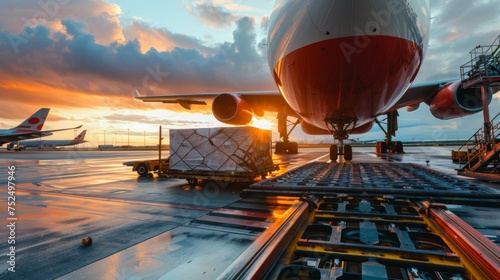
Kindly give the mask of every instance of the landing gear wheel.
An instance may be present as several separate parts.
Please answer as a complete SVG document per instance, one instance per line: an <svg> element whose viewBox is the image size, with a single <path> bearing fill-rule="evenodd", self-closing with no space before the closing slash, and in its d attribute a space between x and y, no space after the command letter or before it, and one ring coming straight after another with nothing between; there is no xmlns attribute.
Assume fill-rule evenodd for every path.
<svg viewBox="0 0 500 280"><path fill-rule="evenodd" d="M352 150L352 146L350 145L345 145L344 148L344 159L348 161L351 161L353 157Z"/></svg>
<svg viewBox="0 0 500 280"><path fill-rule="evenodd" d="M289 142L288 145L288 153L291 154L297 154L298 152L298 143L296 142Z"/></svg>
<svg viewBox="0 0 500 280"><path fill-rule="evenodd" d="M282 154L284 153L284 149L285 143L281 142L276 142L275 147L275 154Z"/></svg>
<svg viewBox="0 0 500 280"><path fill-rule="evenodd" d="M336 145L331 145L330 148L330 160L334 162L337 161L338 157L338 146Z"/></svg>
<svg viewBox="0 0 500 280"><path fill-rule="evenodd" d="M386 142L377 142L376 145L376 154L386 154L387 152L388 151Z"/></svg>
<svg viewBox="0 0 500 280"><path fill-rule="evenodd" d="M143 163L142 163L137 166L136 171L141 177L146 177L149 173L149 169L147 165Z"/></svg>
<svg viewBox="0 0 500 280"><path fill-rule="evenodd" d="M198 183L198 179L196 178L188 178L190 179L186 179L188 183L189 186L191 187L195 187Z"/></svg>

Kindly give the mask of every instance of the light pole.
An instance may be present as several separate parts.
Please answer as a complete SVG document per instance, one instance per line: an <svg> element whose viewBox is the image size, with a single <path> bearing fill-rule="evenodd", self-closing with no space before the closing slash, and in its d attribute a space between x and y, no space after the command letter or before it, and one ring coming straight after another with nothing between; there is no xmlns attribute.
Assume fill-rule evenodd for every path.
<svg viewBox="0 0 500 280"><path fill-rule="evenodd" d="M106 145L106 131L105 129L103 135L104 133L104 145Z"/></svg>
<svg viewBox="0 0 500 280"><path fill-rule="evenodd" d="M130 129L128 129L128 145L126 146L130 146L130 140L129 139L130 135L129 131L130 133Z"/></svg>
<svg viewBox="0 0 500 280"><path fill-rule="evenodd" d="M146 131L144 131L144 142L143 146L146 147Z"/></svg>

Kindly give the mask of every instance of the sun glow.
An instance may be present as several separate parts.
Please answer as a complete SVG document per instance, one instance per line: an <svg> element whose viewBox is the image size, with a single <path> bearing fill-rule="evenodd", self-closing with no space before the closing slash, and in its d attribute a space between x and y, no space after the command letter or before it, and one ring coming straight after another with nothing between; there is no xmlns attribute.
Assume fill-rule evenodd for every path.
<svg viewBox="0 0 500 280"><path fill-rule="evenodd" d="M249 125L255 127L268 130L271 130L272 128L273 123L269 120L265 119L259 119L253 118Z"/></svg>

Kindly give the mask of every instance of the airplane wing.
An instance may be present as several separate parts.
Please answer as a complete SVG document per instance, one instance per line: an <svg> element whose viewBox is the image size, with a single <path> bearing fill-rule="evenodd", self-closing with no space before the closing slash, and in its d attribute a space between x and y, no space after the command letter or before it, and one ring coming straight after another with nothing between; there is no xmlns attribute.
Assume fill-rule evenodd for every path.
<svg viewBox="0 0 500 280"><path fill-rule="evenodd" d="M24 133L20 133L0 136L0 145L11 142L23 140L49 136L53 135L54 134L50 132L28 132Z"/></svg>
<svg viewBox="0 0 500 280"><path fill-rule="evenodd" d="M136 99L146 102L159 102L169 104L178 104L187 110L191 110L193 105L208 105L218 96L222 94L227 94L240 97L246 101L253 108L258 108L265 111L274 112L283 112L283 108L287 107L285 111L289 116L298 117L289 106L278 90L272 91L227 92L200 93L192 94L181 94L158 96L142 96L136 89ZM409 111L416 110L420 103L427 101L437 94L442 88L457 80L451 79L431 82L413 83L404 94L402 97L388 112L407 107Z"/></svg>
<svg viewBox="0 0 500 280"><path fill-rule="evenodd" d="M443 81L432 82L416 83L412 84L399 101L389 110L386 113L405 107L410 112L414 111L419 108L420 103L425 102L429 107L430 111L433 116L439 119L444 120L467 116L477 113L483 110L482 94L480 89L474 87L462 88L462 80L441 80ZM492 97L499 89L498 87L492 87L486 92L489 103Z"/></svg>
<svg viewBox="0 0 500 280"><path fill-rule="evenodd" d="M288 106L278 90L262 91L229 92L212 92L206 93L184 94L167 95L157 96L142 96L136 89L135 94L135 98L143 101L144 102L159 102L169 104L178 104L187 110L191 110L192 105L208 105L218 96L222 94L228 94L241 97L253 107L256 107L253 105L263 105L272 111L277 111L271 108L282 106L283 105Z"/></svg>
<svg viewBox="0 0 500 280"><path fill-rule="evenodd" d="M445 80L429 82L413 83L404 94L400 99L389 111L393 111L407 106L410 112L412 106L417 106L415 109L418 108L419 103L425 102L432 98L436 94L447 85L457 80L454 79L450 80Z"/></svg>
<svg viewBox="0 0 500 280"><path fill-rule="evenodd" d="M53 135L53 132L78 129L82 127L82 125L72 128L59 129L42 131L36 132L29 132L13 133L5 135L1 135L0 138L0 145L11 142L29 139L31 139L49 136Z"/></svg>
<svg viewBox="0 0 500 280"><path fill-rule="evenodd" d="M295 116L295 114L278 90L264 91L227 92L198 93L194 94L181 94L157 96L142 96L136 89L136 94L135 98L144 102L159 102L167 104L178 104L184 108L184 109L191 110L193 105L198 105L205 106L209 105L219 96L224 94L234 96L243 99L255 110L274 112L281 112L285 109L288 115Z"/></svg>
<svg viewBox="0 0 500 280"><path fill-rule="evenodd" d="M217 119L222 120L216 115L221 115L234 117L238 114L250 108L250 112L258 116L262 116L264 111L282 113L289 116L300 118L298 114L291 109L286 101L279 91L273 91L233 92L223 92L191 94L182 94L158 96L142 96L136 90L136 98L145 102L158 102L181 105L185 109L191 110L193 105L199 105L206 106L210 104L214 105L220 96L224 96L228 98L220 98L220 106L213 106L212 110ZM409 112L414 111L419 108L420 103L426 103L430 108L431 113L437 118L444 119L459 117L464 116L478 112L482 109L481 102L467 102L468 97L476 95L475 89L461 89L461 81L456 79L440 80L441 81L414 83L409 87L398 101L387 111L380 113L382 115L406 107ZM224 118L222 121L230 124L234 124ZM242 100L246 104L241 105Z"/></svg>

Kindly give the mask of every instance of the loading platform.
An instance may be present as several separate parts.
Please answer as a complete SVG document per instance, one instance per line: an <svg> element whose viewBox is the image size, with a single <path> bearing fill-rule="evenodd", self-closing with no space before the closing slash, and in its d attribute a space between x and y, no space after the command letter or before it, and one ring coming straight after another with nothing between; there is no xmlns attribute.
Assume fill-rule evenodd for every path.
<svg viewBox="0 0 500 280"><path fill-rule="evenodd" d="M327 163L313 162L276 177L259 182L242 191L242 199L259 199L263 201L290 201L295 197L296 203L290 206L283 216L268 227L242 255L221 275L218 279L497 279L500 272L500 247L473 228L447 209L447 204L489 205L493 207L500 207L500 193L482 184L473 181L458 179L419 165L395 163Z"/></svg>
<svg viewBox="0 0 500 280"><path fill-rule="evenodd" d="M500 36L498 36L492 45L484 46L478 45L470 52L471 60L465 64L461 66L461 73L462 85L464 88L475 87L479 88L482 84L487 84L490 86L496 86L500 85Z"/></svg>
<svg viewBox="0 0 500 280"><path fill-rule="evenodd" d="M499 124L494 122L497 119L498 115L490 121L489 102L493 93L493 87L496 91L500 86L500 36L498 36L491 46L477 46L470 52L471 60L467 63L461 66L461 72L462 86L464 89L471 88L479 88L481 91L481 97L483 110L484 126L480 129L457 151L453 151L452 158L458 161L463 161L466 163L457 171L461 175L467 176L489 181L500 182L500 153Z"/></svg>

